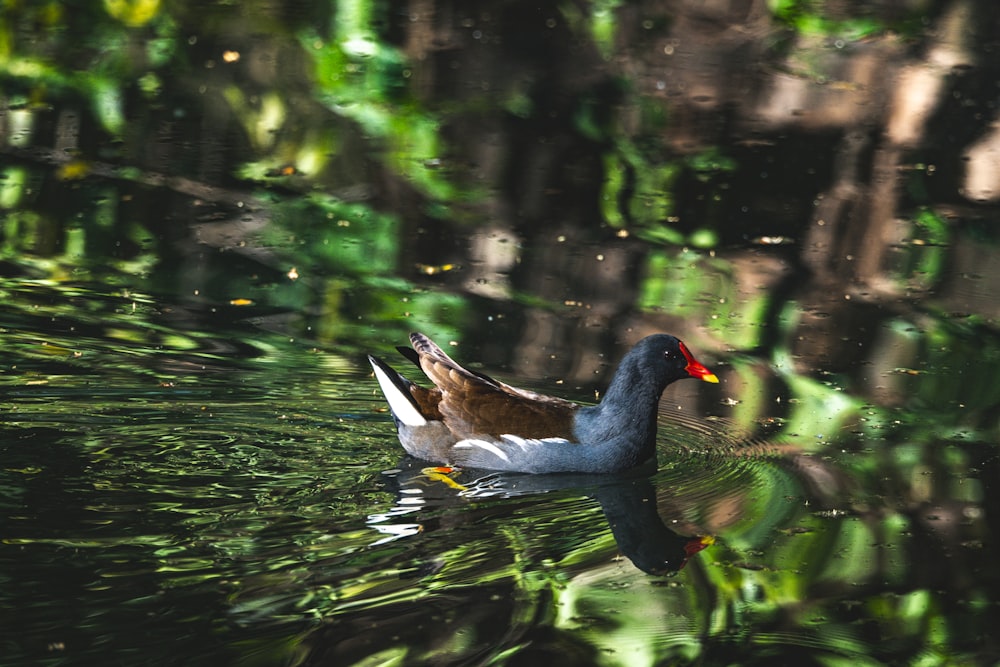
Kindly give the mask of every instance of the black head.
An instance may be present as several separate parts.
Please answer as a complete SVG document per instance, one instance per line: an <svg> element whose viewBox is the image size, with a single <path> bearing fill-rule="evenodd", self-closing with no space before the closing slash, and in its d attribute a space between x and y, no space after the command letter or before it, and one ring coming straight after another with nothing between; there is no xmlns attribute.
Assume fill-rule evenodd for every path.
<svg viewBox="0 0 1000 667"><path fill-rule="evenodd" d="M662 381L662 387L676 380L690 377L717 384L718 378L702 364L696 360L684 343L675 337L667 334L654 334L641 340L626 357L631 357L646 371L652 371L653 375Z"/></svg>

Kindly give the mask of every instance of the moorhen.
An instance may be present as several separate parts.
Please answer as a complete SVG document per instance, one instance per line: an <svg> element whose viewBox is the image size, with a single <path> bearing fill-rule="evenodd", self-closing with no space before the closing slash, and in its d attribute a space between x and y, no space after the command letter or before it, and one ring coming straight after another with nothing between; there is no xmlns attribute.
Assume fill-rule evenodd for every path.
<svg viewBox="0 0 1000 667"><path fill-rule="evenodd" d="M532 473L581 472L617 473L654 459L658 401L666 385L689 376L714 383L719 379L692 356L683 342L665 333L648 336L635 345L622 360L601 403L587 408L566 400L519 389L459 365L425 335L412 332L410 339L413 349L399 347L400 352L423 370L436 386L428 390L409 381L378 357L368 357L396 424L400 443L411 456L438 464L467 468Z"/></svg>

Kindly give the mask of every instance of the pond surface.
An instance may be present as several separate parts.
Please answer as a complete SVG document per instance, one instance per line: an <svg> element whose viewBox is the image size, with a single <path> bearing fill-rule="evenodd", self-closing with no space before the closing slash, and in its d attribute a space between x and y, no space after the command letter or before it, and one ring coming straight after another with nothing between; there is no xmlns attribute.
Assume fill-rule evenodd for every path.
<svg viewBox="0 0 1000 667"><path fill-rule="evenodd" d="M843 3L596 3L548 8L529 3L267 2L244 3L105 3L82 9L18 2L0 10L0 604L3 665L152 664L215 665L980 665L1000 662L1000 522L1000 226L1000 136L996 119L1000 9L987 2L881 3L855 16ZM658 465L618 475L520 475L441 469L405 457L364 353L405 365L394 349L414 330L428 333L461 363L519 386L583 402L596 401L628 346L655 330L678 334L721 382L671 384L659 405Z"/></svg>
<svg viewBox="0 0 1000 667"><path fill-rule="evenodd" d="M852 400L829 398L805 417L810 433L788 433L788 416L762 420L756 433L741 432L735 411L747 403L778 403L789 393L742 385L737 367L720 366L721 387L681 383L669 389L662 404L659 469L620 476L442 474L404 457L360 354L342 354L235 323L190 332L163 321L169 308L146 295L6 282L3 293L19 307L6 309L3 450L3 606L19 612L6 623L9 663L137 662L158 654L186 664L362 664L482 662L508 653L529 660L638 664L740 655L845 658L876 664L902 653L980 656L996 618L988 499L995 493L996 454L962 429L938 434L927 444L873 406L862 407L848 437L836 414Z"/></svg>

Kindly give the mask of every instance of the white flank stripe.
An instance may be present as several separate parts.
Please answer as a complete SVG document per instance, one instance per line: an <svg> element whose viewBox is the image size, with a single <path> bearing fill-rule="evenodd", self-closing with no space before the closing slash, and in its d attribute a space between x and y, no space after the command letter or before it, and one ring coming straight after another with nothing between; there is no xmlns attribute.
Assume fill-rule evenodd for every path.
<svg viewBox="0 0 1000 667"><path fill-rule="evenodd" d="M457 448L470 448L474 446L483 449L492 453L506 462L510 462L510 460L506 453L504 452L492 442L476 439L469 439L460 441L453 446Z"/></svg>
<svg viewBox="0 0 1000 667"><path fill-rule="evenodd" d="M568 439L556 437L550 437L538 439L527 439L511 434L502 434L500 437L504 440L508 441L519 446L523 451L527 451L528 448L546 444L551 444L568 443Z"/></svg>
<svg viewBox="0 0 1000 667"><path fill-rule="evenodd" d="M373 371L392 412L399 421L408 426L414 427L426 425L427 421L419 412L409 397L402 393L381 368L372 363Z"/></svg>
<svg viewBox="0 0 1000 667"><path fill-rule="evenodd" d="M538 440L527 440L519 436L508 434L501 434L501 439L508 441L520 447L523 452L527 452L529 445L538 445Z"/></svg>

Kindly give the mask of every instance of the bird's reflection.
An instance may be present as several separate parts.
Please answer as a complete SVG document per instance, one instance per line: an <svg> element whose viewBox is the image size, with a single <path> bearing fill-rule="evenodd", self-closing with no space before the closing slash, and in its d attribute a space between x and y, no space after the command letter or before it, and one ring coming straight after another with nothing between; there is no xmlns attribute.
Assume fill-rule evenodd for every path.
<svg viewBox="0 0 1000 667"><path fill-rule="evenodd" d="M650 475L656 470L652 467L642 468L620 475L571 474L538 475L454 469L428 465L423 461L407 458L395 469L384 474L397 495L394 507L383 513L370 515L368 523L383 536L377 544L420 533L422 526L416 519L420 511L430 504L437 506L460 503L469 499L508 498L574 489L598 501L620 551L644 572L661 575L678 571L695 554L713 542L710 536L678 532L667 527L657 510L657 492Z"/></svg>
<svg viewBox="0 0 1000 667"><path fill-rule="evenodd" d="M393 506L385 512L369 515L368 524L381 534L375 545L417 534L423 530L422 513L434 508L456 506L473 500L514 498L558 491L575 491L598 502L619 549L639 570L660 575L677 572L696 554L719 538L778 529L804 504L814 509L835 506L844 495L843 476L831 463L793 451L764 458L747 455L747 449L724 453L691 453L676 456L658 469L654 463L616 475L573 473L539 475L456 469L436 466L409 457L384 474L388 487L396 494Z"/></svg>

